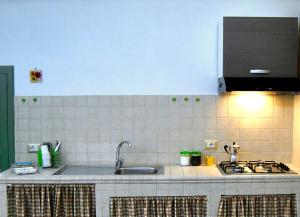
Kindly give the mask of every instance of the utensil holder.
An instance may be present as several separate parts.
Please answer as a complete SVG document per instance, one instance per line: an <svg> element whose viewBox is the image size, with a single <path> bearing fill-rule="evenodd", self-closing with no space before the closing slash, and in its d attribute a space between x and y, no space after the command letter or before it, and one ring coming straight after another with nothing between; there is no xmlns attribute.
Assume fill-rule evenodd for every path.
<svg viewBox="0 0 300 217"><path fill-rule="evenodd" d="M57 168L61 166L61 155L59 151L55 152L53 148L51 148L50 153L51 157L52 167Z"/></svg>

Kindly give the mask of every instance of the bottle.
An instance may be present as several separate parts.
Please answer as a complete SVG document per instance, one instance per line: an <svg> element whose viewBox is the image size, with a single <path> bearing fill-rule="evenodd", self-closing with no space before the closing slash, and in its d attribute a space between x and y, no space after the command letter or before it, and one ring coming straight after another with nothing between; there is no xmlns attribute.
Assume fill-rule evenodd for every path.
<svg viewBox="0 0 300 217"><path fill-rule="evenodd" d="M42 162L43 168L50 167L51 167L51 158L50 153L48 147L48 145L42 145L41 148L42 158Z"/></svg>
<svg viewBox="0 0 300 217"><path fill-rule="evenodd" d="M42 156L41 147L39 146L37 154L37 159L38 167L41 168L43 167L43 163Z"/></svg>

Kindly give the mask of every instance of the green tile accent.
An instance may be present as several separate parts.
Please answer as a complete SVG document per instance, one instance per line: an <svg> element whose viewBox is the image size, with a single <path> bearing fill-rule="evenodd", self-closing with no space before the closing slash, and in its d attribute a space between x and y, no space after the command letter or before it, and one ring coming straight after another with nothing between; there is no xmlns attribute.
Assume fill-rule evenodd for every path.
<svg viewBox="0 0 300 217"><path fill-rule="evenodd" d="M176 97L172 97L172 102L176 102L177 100L177 98Z"/></svg>
<svg viewBox="0 0 300 217"><path fill-rule="evenodd" d="M200 97L196 97L195 100L196 102L200 102Z"/></svg>
<svg viewBox="0 0 300 217"><path fill-rule="evenodd" d="M188 96L187 98L186 96L184 99L185 102L188 102L189 100Z"/></svg>
<svg viewBox="0 0 300 217"><path fill-rule="evenodd" d="M37 98L33 98L33 102L37 102L39 100Z"/></svg>
<svg viewBox="0 0 300 217"><path fill-rule="evenodd" d="M26 99L24 98L22 98L22 102L25 103L26 101Z"/></svg>

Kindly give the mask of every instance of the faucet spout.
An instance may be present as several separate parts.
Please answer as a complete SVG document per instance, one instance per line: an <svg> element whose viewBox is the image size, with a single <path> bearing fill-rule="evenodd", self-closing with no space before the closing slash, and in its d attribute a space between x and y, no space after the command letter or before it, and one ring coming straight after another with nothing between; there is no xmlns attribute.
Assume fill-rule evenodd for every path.
<svg viewBox="0 0 300 217"><path fill-rule="evenodd" d="M124 160L120 158L120 151L123 145L125 144L129 145L127 146L130 147L132 146L130 142L128 141L122 141L118 146L116 152L116 159L115 163L116 171L120 169L123 165L124 164Z"/></svg>

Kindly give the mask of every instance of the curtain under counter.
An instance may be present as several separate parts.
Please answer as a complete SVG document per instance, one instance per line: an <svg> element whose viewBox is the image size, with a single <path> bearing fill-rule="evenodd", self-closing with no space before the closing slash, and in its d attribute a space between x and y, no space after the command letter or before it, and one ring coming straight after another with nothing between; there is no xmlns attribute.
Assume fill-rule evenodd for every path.
<svg viewBox="0 0 300 217"><path fill-rule="evenodd" d="M222 195L221 198L220 205L219 203L218 217L297 217L297 203L295 194L273 194L271 195Z"/></svg>
<svg viewBox="0 0 300 217"><path fill-rule="evenodd" d="M110 200L110 217L207 217L207 197L205 196L154 196L152 197L112 197Z"/></svg>
<svg viewBox="0 0 300 217"><path fill-rule="evenodd" d="M63 185L49 184L12 184L7 187L8 211L8 217L96 217L95 196L95 185L91 184L67 184Z"/></svg>

